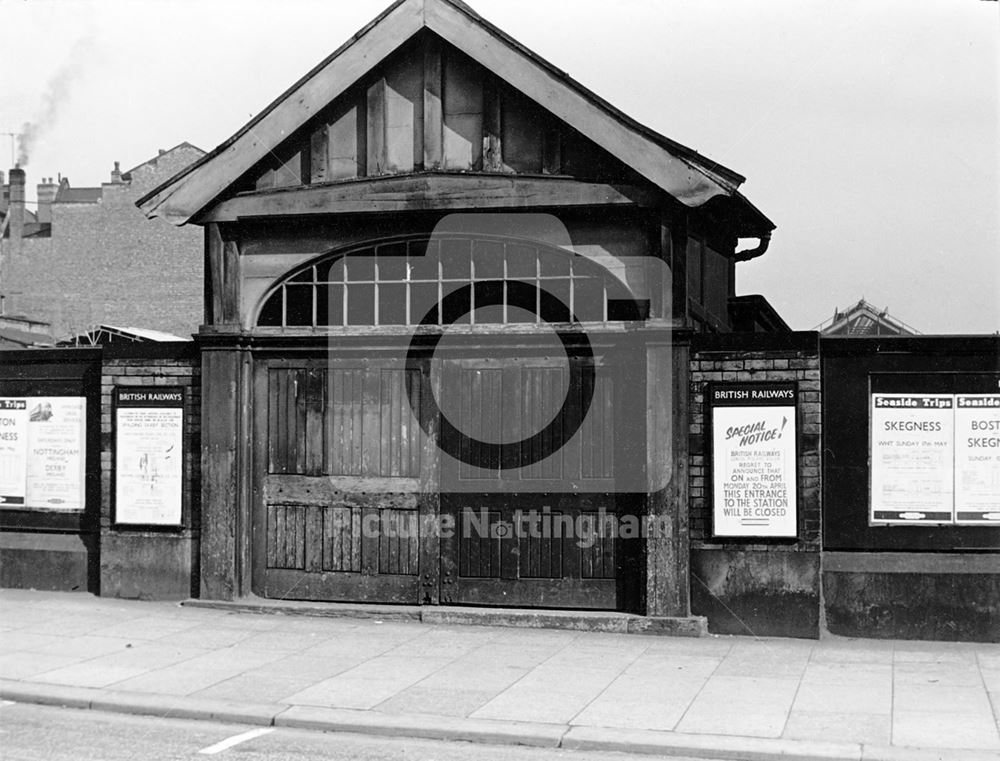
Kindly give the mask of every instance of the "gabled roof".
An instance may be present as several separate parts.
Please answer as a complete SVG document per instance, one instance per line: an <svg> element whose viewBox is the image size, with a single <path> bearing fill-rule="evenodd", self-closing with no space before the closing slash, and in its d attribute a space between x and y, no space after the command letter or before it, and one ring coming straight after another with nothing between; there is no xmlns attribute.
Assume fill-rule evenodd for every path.
<svg viewBox="0 0 1000 761"><path fill-rule="evenodd" d="M369 72L398 47L423 29L428 29L539 104L658 187L686 205L696 207L719 195L732 197L767 230L775 227L735 190L746 179L735 172L643 126L492 25L459 0L398 0L217 148L136 202L149 217L162 217L175 224L186 224L220 197L237 180L291 134Z"/></svg>
<svg viewBox="0 0 1000 761"><path fill-rule="evenodd" d="M155 156L122 173L123 179L128 180L131 174L139 169L148 165L153 167L157 164L159 159L181 149L189 149L197 152L205 156L205 151L186 141L185 141L169 149L162 150Z"/></svg>
<svg viewBox="0 0 1000 761"><path fill-rule="evenodd" d="M889 316L888 308L880 309L862 299L858 303L844 310L836 309L832 319L818 327L823 335L835 336L858 337L882 335L919 335L918 331L901 321Z"/></svg>

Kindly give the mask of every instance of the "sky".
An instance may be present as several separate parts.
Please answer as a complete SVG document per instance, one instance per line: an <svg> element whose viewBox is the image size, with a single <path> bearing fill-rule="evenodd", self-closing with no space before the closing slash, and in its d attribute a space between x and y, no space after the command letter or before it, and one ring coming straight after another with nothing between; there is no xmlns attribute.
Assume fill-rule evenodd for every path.
<svg viewBox="0 0 1000 761"><path fill-rule="evenodd" d="M1000 329L1000 155L998 54L1000 3L978 0L612 0L468 0L481 15L632 117L748 177L740 190L778 226L766 256L737 266L737 293L763 293L793 328L807 331L863 298L923 333L994 333ZM0 133L27 133L29 200L39 179L62 174L78 187L106 182L116 159L124 171L185 140L207 150L218 145L389 4L386 0L0 0L0 53L5 77L0 92ZM0 167L8 168L16 157L15 140L0 134Z"/></svg>

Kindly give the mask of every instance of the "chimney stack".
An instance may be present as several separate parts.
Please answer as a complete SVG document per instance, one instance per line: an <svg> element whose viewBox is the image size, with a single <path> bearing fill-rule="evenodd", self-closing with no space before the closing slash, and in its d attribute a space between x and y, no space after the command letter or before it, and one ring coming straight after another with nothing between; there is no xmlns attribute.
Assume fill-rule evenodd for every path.
<svg viewBox="0 0 1000 761"><path fill-rule="evenodd" d="M25 197L25 185L26 179L24 170L16 166L10 170L9 178L10 182L10 193L8 214L10 215L9 228L9 234L10 246L9 251L12 258L19 257L22 251L22 246L24 223Z"/></svg>
<svg viewBox="0 0 1000 761"><path fill-rule="evenodd" d="M52 217L52 211L51 206L55 199L59 186L53 182L52 178L43 178L43 182L36 185L37 195L37 222L51 225Z"/></svg>

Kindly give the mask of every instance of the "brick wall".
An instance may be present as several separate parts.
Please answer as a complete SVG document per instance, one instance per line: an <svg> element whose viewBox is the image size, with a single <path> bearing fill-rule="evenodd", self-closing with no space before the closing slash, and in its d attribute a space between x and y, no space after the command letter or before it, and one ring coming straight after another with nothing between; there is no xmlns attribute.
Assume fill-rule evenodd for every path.
<svg viewBox="0 0 1000 761"><path fill-rule="evenodd" d="M190 226L178 228L160 219L149 220L134 204L137 199L203 154L196 148L182 145L134 169L131 182L103 183L100 203L53 203L51 237L47 239L26 239L21 260L10 263L9 278L3 289L9 296L6 310L52 323L52 334L59 340L85 332L98 324L156 329L186 337L196 332L203 318L203 240L201 227Z"/></svg>
<svg viewBox="0 0 1000 761"><path fill-rule="evenodd" d="M198 588L197 548L200 525L200 424L201 410L200 357L193 343L155 345L151 348L141 347L145 356L121 356L122 352L139 353L134 347L105 347L101 379L101 496L100 517L101 539L101 595L108 596L137 598L185 598ZM114 525L112 521L114 436L114 390L115 386L183 387L185 391L184 412L184 481L182 523L180 528L140 530Z"/></svg>
<svg viewBox="0 0 1000 761"><path fill-rule="evenodd" d="M820 478L821 391L820 386L820 363L818 351L798 349L770 350L716 350L705 348L692 351L691 374L690 460L689 469L690 538L693 547L728 547L725 543L713 542L710 533L710 512L706 480L711 478L711 463L706 460L707 430L704 413L705 387L708 382L795 381L798 389L798 490L797 494L799 539L795 543L739 544L739 548L780 551L818 550L820 543L821 501Z"/></svg>
<svg viewBox="0 0 1000 761"><path fill-rule="evenodd" d="M783 335L736 335L696 337L690 354L689 523L692 564L692 611L708 616L710 630L720 633L818 637L819 617L819 554L821 547L821 399L819 345L817 333L795 333ZM798 536L797 540L717 541L711 538L711 507L707 485L712 477L708 451L708 429L705 419L705 389L708 382L736 382L795 381L798 391Z"/></svg>

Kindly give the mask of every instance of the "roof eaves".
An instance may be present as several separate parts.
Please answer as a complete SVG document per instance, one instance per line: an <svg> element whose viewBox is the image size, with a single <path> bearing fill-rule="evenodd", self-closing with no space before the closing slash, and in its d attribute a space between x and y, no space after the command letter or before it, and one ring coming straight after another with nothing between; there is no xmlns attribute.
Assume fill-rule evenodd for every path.
<svg viewBox="0 0 1000 761"><path fill-rule="evenodd" d="M733 191L733 200L737 207L740 217L749 223L749 230L756 234L759 232L770 232L776 229L776 224L771 220L742 193L738 191Z"/></svg>

